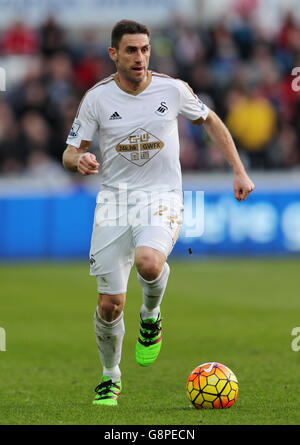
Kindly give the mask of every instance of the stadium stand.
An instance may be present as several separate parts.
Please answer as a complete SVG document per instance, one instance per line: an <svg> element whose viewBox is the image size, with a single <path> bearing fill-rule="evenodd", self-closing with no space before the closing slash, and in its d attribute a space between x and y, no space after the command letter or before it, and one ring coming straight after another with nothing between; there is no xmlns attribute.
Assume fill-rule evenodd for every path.
<svg viewBox="0 0 300 445"><path fill-rule="evenodd" d="M171 26L153 29L151 69L181 78L188 82L200 98L223 118L232 133L244 163L251 169L262 170L300 168L300 94L291 89L293 67L300 64L300 28L290 13L284 17L275 37L268 36L241 11L238 23L217 22L208 26L191 26L179 20ZM15 23L0 33L0 62L10 69L7 78L9 87L0 99L0 175L5 176L43 175L48 166L64 176L60 163L65 141L80 99L86 90L115 69L108 57L106 47L96 29L84 30L77 39L50 16L40 27L33 28L20 22ZM200 171L226 171L228 167L221 153L208 139L203 129L193 127L184 119L180 119L179 125L181 138L181 160L183 172Z"/></svg>

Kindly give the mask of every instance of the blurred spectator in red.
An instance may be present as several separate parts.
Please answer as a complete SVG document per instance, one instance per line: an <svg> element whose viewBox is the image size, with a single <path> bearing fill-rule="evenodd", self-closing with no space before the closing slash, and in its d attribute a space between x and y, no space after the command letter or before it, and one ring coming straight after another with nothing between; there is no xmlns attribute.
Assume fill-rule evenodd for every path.
<svg viewBox="0 0 300 445"><path fill-rule="evenodd" d="M1 50L4 55L28 55L37 53L39 49L39 36L37 31L27 26L21 22L17 22L9 28L3 32L1 43Z"/></svg>
<svg viewBox="0 0 300 445"><path fill-rule="evenodd" d="M232 3L231 7L232 11L234 11L238 13L242 18L251 16L251 15L256 9L258 5L258 0L234 0Z"/></svg>
<svg viewBox="0 0 300 445"><path fill-rule="evenodd" d="M107 49L102 47L99 33L94 29L89 29L83 31L80 41L72 44L71 50L74 63L74 85L81 95L88 89L100 80L114 72L115 68L108 56Z"/></svg>
<svg viewBox="0 0 300 445"><path fill-rule="evenodd" d="M300 51L300 27L296 22L291 12L286 15L286 16L278 35L277 42L278 46L283 49L291 51Z"/></svg>
<svg viewBox="0 0 300 445"><path fill-rule="evenodd" d="M83 92L91 87L100 80L105 77L106 73L106 66L105 61L98 56L92 53L88 53L76 64L75 71L75 83L78 89Z"/></svg>

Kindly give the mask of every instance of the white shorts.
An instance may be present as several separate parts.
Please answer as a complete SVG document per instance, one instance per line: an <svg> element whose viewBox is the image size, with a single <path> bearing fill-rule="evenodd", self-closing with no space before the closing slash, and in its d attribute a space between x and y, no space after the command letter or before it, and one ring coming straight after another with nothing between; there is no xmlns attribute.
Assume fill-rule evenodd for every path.
<svg viewBox="0 0 300 445"><path fill-rule="evenodd" d="M98 293L113 294L126 293L129 275L134 262L135 249L140 246L148 246L164 254L166 258L170 254L179 234L182 223L182 195L176 192L164 192L150 197L148 200L144 199L134 204L123 204L112 202L100 202L96 205L90 253L90 275L97 276Z"/></svg>

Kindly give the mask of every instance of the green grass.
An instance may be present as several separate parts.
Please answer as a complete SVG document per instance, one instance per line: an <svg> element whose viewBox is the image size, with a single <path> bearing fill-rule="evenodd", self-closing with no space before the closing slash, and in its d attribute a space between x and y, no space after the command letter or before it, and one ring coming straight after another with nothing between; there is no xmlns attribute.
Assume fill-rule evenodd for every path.
<svg viewBox="0 0 300 445"><path fill-rule="evenodd" d="M138 327L141 293L134 268L129 283L125 314L126 332L121 363L123 388L118 407L96 407L92 405L93 391L98 382L101 371L93 328L93 315L96 305L96 282L88 274L88 266L84 264L54 264L0 265L1 284L0 291L0 324L7 332L7 352L0 352L1 392L0 424L53 425L65 424L140 425L173 425L300 424L299 405L300 392L299 377L300 354L291 350L292 328L300 325L300 273L300 260L228 260L193 262L171 262L171 273L162 308L164 334L162 350L156 362L148 368L139 367L135 361L135 344ZM237 401L229 410L197 410L191 407L185 393L185 384L188 376L194 367L207 361L218 361L233 369L239 381L240 389Z"/></svg>

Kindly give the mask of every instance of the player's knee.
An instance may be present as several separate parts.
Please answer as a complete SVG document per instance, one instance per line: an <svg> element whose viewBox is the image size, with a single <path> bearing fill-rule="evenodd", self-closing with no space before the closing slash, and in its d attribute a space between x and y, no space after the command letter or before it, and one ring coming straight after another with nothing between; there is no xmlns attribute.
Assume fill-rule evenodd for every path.
<svg viewBox="0 0 300 445"><path fill-rule="evenodd" d="M99 294L98 299L98 310L101 317L105 320L109 322L115 320L121 313L124 307L124 299L122 295L111 295Z"/></svg>
<svg viewBox="0 0 300 445"><path fill-rule="evenodd" d="M154 256L144 256L139 258L136 262L136 266L139 273L144 279L148 281L152 281L156 279L160 274L162 269L162 265L158 258Z"/></svg>

